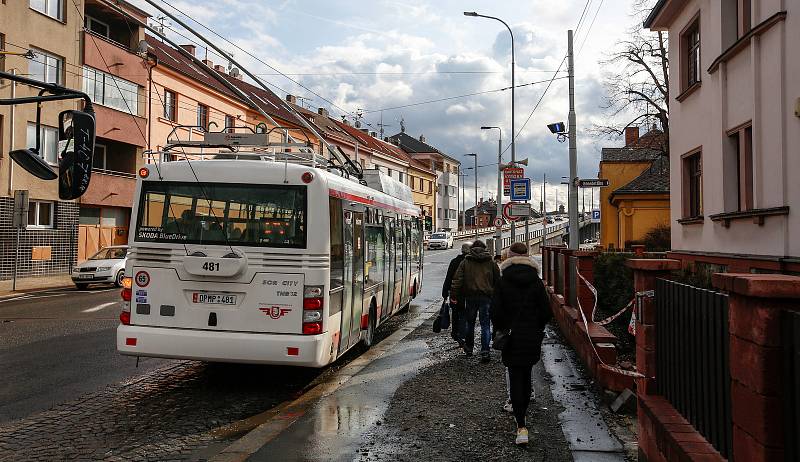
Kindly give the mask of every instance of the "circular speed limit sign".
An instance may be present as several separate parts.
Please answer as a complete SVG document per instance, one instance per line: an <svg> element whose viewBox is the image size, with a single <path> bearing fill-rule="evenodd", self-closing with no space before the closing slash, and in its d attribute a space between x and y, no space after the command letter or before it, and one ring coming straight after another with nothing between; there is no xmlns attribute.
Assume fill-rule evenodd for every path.
<svg viewBox="0 0 800 462"><path fill-rule="evenodd" d="M136 273L135 277L136 285L139 287L145 287L149 284L150 280L150 277L148 273L144 271L140 271Z"/></svg>

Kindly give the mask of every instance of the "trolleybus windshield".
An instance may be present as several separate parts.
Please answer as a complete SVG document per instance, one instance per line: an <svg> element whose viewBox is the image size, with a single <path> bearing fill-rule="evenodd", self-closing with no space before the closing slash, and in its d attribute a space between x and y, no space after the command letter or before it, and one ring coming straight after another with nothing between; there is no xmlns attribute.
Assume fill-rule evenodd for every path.
<svg viewBox="0 0 800 462"><path fill-rule="evenodd" d="M294 185L268 185L217 183L151 182L143 182L134 239L139 242L150 242L192 244L306 248L307 208L306 187Z"/></svg>

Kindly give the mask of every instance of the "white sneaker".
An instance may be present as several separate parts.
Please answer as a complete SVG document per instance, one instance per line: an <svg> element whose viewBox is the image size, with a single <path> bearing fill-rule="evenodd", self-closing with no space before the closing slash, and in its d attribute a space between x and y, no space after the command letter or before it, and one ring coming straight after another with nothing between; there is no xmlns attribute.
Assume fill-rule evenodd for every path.
<svg viewBox="0 0 800 462"><path fill-rule="evenodd" d="M503 410L510 413L513 413L513 407L511 402L509 401L507 401L503 406Z"/></svg>
<svg viewBox="0 0 800 462"><path fill-rule="evenodd" d="M516 437L515 444L520 445L527 445L528 443L528 432L527 428L523 427L524 428L519 428L517 431L517 435Z"/></svg>

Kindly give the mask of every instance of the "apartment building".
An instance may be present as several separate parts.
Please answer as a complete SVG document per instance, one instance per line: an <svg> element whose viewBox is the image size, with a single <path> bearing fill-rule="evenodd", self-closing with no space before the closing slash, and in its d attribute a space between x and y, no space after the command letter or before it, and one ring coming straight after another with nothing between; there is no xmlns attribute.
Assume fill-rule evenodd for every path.
<svg viewBox="0 0 800 462"><path fill-rule="evenodd" d="M39 180L13 164L8 151L36 146L36 104L0 106L0 279L11 279L14 265L16 233L12 226L14 191L25 190L29 191L30 205L27 228L20 233L18 276L22 277L47 275L67 272L77 259L77 232L79 204L74 201L59 201L56 183ZM0 2L0 50L5 52L0 59L0 70L13 73L44 82L56 83L75 89L82 89L83 1L45 0L21 0L12 2ZM58 115L61 111L80 108L82 103L76 100L42 104L39 151L46 162L57 166ZM2 98L34 96L39 93L39 89L6 80L0 80L0 94Z"/></svg>
<svg viewBox="0 0 800 462"><path fill-rule="evenodd" d="M424 135L415 138L402 131L388 138L390 142L397 146L413 158L422 162L431 170L436 173L436 208L434 214L434 222L437 230L457 231L458 227L459 195L459 176L460 162L444 153L427 143Z"/></svg>
<svg viewBox="0 0 800 462"><path fill-rule="evenodd" d="M644 24L645 28L668 31L670 39L670 178L673 257L709 267L709 271L758 272L763 271L800 272L800 216L797 209L800 203L800 157L800 67L800 55L794 47L800 42L800 2L775 0L763 1L659 0Z"/></svg>
<svg viewBox="0 0 800 462"><path fill-rule="evenodd" d="M86 193L79 199L78 260L84 260L104 246L126 244L135 186L135 172L143 163L143 151L148 145L146 112L147 106L148 69L144 44L147 13L124 1L112 3L115 7L125 11L127 16L120 13L103 0L84 0L84 29L81 33L82 77L82 90L92 99L96 117L96 142L94 155L92 180Z"/></svg>

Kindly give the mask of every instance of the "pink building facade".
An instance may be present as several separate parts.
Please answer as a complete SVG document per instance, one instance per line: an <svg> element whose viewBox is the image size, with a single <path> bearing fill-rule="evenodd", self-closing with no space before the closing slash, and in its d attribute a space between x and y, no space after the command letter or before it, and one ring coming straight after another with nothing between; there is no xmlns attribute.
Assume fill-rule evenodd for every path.
<svg viewBox="0 0 800 462"><path fill-rule="evenodd" d="M712 265L712 271L769 271L792 272L800 271L800 183L800 55L796 47L800 42L800 0L735 0L722 2L709 0L659 0L645 23L645 27L668 32L670 71L670 173L672 245L675 258Z"/></svg>

